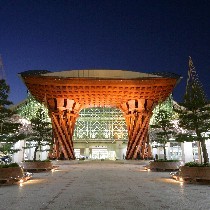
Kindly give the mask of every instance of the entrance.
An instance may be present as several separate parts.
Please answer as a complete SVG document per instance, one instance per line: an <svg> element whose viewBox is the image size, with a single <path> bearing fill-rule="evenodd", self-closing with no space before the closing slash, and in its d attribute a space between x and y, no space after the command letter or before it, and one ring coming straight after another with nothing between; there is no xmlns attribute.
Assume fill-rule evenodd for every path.
<svg viewBox="0 0 210 210"><path fill-rule="evenodd" d="M93 148L92 151L92 159L108 159L109 157L108 158L108 153L107 148Z"/></svg>

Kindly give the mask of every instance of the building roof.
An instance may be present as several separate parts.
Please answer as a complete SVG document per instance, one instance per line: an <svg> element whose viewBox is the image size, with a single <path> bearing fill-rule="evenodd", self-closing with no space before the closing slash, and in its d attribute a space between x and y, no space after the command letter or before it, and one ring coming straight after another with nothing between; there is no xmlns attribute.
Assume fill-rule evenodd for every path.
<svg viewBox="0 0 210 210"><path fill-rule="evenodd" d="M75 70L56 72L50 72L46 70L31 70L20 73L20 75L30 92L36 99L42 103L47 101L57 106L59 103L66 104L63 100L71 100L83 107L110 106L115 107L119 107L124 103L126 103L131 100L149 100L154 101L154 103L165 100L173 90L180 78L178 75L170 74L171 73L151 74L131 71L117 70L96 70Z"/></svg>
<svg viewBox="0 0 210 210"><path fill-rule="evenodd" d="M43 74L43 76L63 77L74 78L74 77L77 78L100 78L113 79L111 78L118 79L116 78L123 79L127 79L149 77L160 77L160 76L152 74L145 73L139 72L130 71L120 70L115 70L99 69L95 70L90 69L92 70L73 70L57 72L54 72Z"/></svg>
<svg viewBox="0 0 210 210"><path fill-rule="evenodd" d="M181 76L174 73L168 72L160 72L146 73L134 71L122 70L117 70L111 69L113 70L107 69L85 69L83 70L66 70L62 71L52 72L48 70L28 70L20 73L18 74L22 77L27 76L42 76L46 77L65 78L95 78L100 79L98 78L105 79L131 79L150 78L175 78L177 79L177 83L179 83L182 78Z"/></svg>

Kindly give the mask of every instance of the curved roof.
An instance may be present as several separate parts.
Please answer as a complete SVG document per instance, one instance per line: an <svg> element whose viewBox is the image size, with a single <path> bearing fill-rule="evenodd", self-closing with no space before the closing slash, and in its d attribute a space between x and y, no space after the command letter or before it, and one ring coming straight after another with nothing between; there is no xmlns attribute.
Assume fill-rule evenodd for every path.
<svg viewBox="0 0 210 210"><path fill-rule="evenodd" d="M165 100L170 94L180 78L176 75L163 73L163 75L159 74L160 75L137 72L120 70L104 70L76 70L56 72L50 72L46 70L31 70L20 73L23 80L32 95L40 102L57 100L57 104L64 100L72 100L77 103L81 104L82 107L107 106L120 107L122 103L125 103L130 100L137 100L142 99L147 100L151 100L155 102Z"/></svg>
<svg viewBox="0 0 210 210"><path fill-rule="evenodd" d="M60 77L70 78L74 77L72 78L103 78L110 79L114 78L125 79L139 78L148 77L160 77L160 76L152 74L138 72L121 70L112 70L102 69L99 69L95 70L73 70L57 72L52 72L44 74L41 75L45 76Z"/></svg>

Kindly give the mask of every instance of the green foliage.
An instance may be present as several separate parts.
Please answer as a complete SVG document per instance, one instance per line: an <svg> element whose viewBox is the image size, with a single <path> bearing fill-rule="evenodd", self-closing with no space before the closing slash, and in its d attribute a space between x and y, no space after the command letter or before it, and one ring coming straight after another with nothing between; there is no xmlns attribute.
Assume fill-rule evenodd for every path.
<svg viewBox="0 0 210 210"><path fill-rule="evenodd" d="M12 154L17 152L21 150L19 149L13 149L14 143L18 142L16 141L9 142L7 141L3 142L2 140L1 144L0 151L1 152L6 155L7 154Z"/></svg>
<svg viewBox="0 0 210 210"><path fill-rule="evenodd" d="M194 162L188 162L187 164L186 162L184 166L193 167L210 167L210 164L208 163L204 163L202 164Z"/></svg>
<svg viewBox="0 0 210 210"><path fill-rule="evenodd" d="M163 145L164 151L164 160L166 160L166 148L165 150L166 143L170 141L170 139L174 134L174 129L173 125L172 120L173 115L172 102L171 103L172 98L168 98L163 104L158 106L156 109L152 124L150 124L150 132L153 132L153 140L151 137L151 140Z"/></svg>
<svg viewBox="0 0 210 210"><path fill-rule="evenodd" d="M24 148L35 148L34 154L34 158L33 160L35 161L37 157L36 158L36 154L38 151L42 152L47 150L45 149L43 149L44 146L51 145L53 144L52 139L52 127L50 122L46 121L46 118L45 111L43 108L39 108L32 119L31 118L31 123L32 131L29 135L25 140L26 140L28 146ZM46 149L48 150L50 149Z"/></svg>
<svg viewBox="0 0 210 210"><path fill-rule="evenodd" d="M153 111L153 114L150 121L150 124L154 125L155 124L156 124L157 115L159 115L159 111L162 111L163 110L167 112L168 114L169 116L170 114L171 119L174 119L176 114L173 110L173 99L171 95L166 99L166 100L158 104Z"/></svg>
<svg viewBox="0 0 210 210"><path fill-rule="evenodd" d="M12 104L12 102L8 100L8 96L10 91L10 87L7 85L5 80L3 79L1 80L0 81L0 108L3 108L4 107Z"/></svg>
<svg viewBox="0 0 210 210"><path fill-rule="evenodd" d="M156 137L155 141L162 144L166 144L170 139L170 138L174 133L173 129L173 125L171 121L171 114L164 110L160 110L158 114L155 118L155 123L154 125L150 125L151 128L156 129L157 129L156 133Z"/></svg>
<svg viewBox="0 0 210 210"><path fill-rule="evenodd" d="M160 159L156 159L158 160L154 160L154 162L179 162L179 160L170 160Z"/></svg>
<svg viewBox="0 0 210 210"><path fill-rule="evenodd" d="M24 160L24 162L51 162L51 160L47 159L45 160Z"/></svg>
<svg viewBox="0 0 210 210"><path fill-rule="evenodd" d="M21 167L16 163L9 163L11 164L0 165L0 168L12 168Z"/></svg>
<svg viewBox="0 0 210 210"><path fill-rule="evenodd" d="M27 99L17 107L17 110L18 114L31 122L31 131L25 140L26 140L26 146L23 148L26 149L35 148L34 157L34 161L36 161L37 152L40 151L38 152L50 151L50 149L42 149L45 147L43 146L52 145L52 130L51 121L48 115L48 111L46 107L42 104L40 103L29 93Z"/></svg>
<svg viewBox="0 0 210 210"><path fill-rule="evenodd" d="M45 120L50 122L49 116L48 115L48 111L46 107L40 103L29 93L28 92L28 96L26 100L21 104L17 107L17 113L24 118L30 121L32 118L36 117L37 110L38 111L41 107L42 111L43 109L44 115Z"/></svg>
<svg viewBox="0 0 210 210"><path fill-rule="evenodd" d="M190 57L189 66L189 71L188 73L189 77L187 82L186 91L184 97L183 103L180 103L180 107L175 108L175 110L178 114L179 118L179 127L182 128L182 132L179 132L176 136L176 141L182 142L186 141L190 142L197 141L201 142L202 151L203 153L204 163L209 162L205 142L209 137L207 134L208 131L210 131L210 105L206 98L204 91L196 73L195 68L193 65L191 58Z"/></svg>
<svg viewBox="0 0 210 210"><path fill-rule="evenodd" d="M20 133L20 129L22 125L15 120L14 117L16 113L7 107L13 103L8 100L9 89L10 90L9 86L6 84L5 80L0 80L0 151L4 153L5 154L17 152L19 150L13 149L14 144L25 137L23 133Z"/></svg>

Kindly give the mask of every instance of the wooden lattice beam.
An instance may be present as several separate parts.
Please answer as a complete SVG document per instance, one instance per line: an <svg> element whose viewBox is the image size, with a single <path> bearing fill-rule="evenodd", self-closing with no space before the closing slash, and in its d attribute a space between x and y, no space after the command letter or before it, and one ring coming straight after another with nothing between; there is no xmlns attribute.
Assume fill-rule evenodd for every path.
<svg viewBox="0 0 210 210"><path fill-rule="evenodd" d="M43 103L47 99L53 100L58 98L69 99L81 104L83 108L88 107L108 106L119 107L124 103L132 99L138 100L139 99L148 99L156 101L162 101L169 96L175 85L177 80L176 78L167 78L157 77L153 78L127 79L120 80L120 79L111 79L79 78L68 78L56 79L51 77L41 76L37 77L30 76L26 76L22 79L24 79L26 85L30 91L33 96L39 101Z"/></svg>

